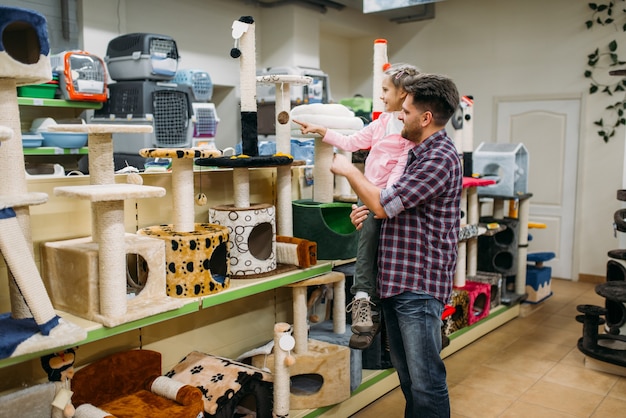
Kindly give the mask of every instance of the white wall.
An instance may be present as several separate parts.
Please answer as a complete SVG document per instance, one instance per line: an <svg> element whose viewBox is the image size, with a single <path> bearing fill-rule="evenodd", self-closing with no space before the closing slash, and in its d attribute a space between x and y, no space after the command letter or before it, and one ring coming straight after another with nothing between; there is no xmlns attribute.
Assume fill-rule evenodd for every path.
<svg viewBox="0 0 626 418"><path fill-rule="evenodd" d="M472 94L475 99L475 143L494 140L495 99L505 97L578 97L582 99L579 191L575 256L579 274L605 276L607 251L619 246L612 233L613 212L622 206L615 198L616 190L621 188L624 153L624 128L619 130L616 138L606 144L596 135L593 121L599 118L607 102L598 95L588 95L588 80L583 77L587 55L612 39L619 39L620 33L598 28L588 31L583 23L591 17L586 3L567 0L445 0L436 4L435 19L419 22L396 24L349 9L321 14L299 6L260 9L247 5L243 1L211 0L119 0L122 19L118 19L117 2L83 0L85 50L104 55L108 41L119 34L137 31L146 31L169 34L175 38L181 52L181 68L199 67L207 69L217 85L224 86L220 91L218 113L222 120L218 129L219 144L225 144L237 137L238 109L238 61L231 59L228 54L233 43L230 33L231 22L242 15L253 15L256 21L258 65L307 65L319 58L319 66L330 75L332 92L335 100L356 94L371 95L373 41L378 38L388 39L389 61L414 63L424 71L444 73L455 79L462 94Z"/></svg>

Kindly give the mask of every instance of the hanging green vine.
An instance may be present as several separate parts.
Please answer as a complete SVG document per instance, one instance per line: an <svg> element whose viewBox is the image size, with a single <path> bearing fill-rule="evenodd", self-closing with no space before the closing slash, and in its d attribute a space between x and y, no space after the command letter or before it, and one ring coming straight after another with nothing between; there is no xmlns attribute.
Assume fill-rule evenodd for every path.
<svg viewBox="0 0 626 418"><path fill-rule="evenodd" d="M618 44L616 40L612 40L603 48L596 48L594 52L587 56L587 68L584 73L585 77L590 79L589 94L602 93L614 98L617 93L623 97L606 106L603 115L607 115L606 119L602 117L593 123L601 129L596 132L607 143L615 134L617 128L622 125L626 125L626 119L625 115L626 107L626 77L611 77L609 83L604 83L594 76L594 71L602 71L603 75L613 72L620 67L625 65L626 61L620 60L617 52ZM616 31L626 32L626 6L618 11L617 21L615 17L616 1L610 1L606 3L588 3L588 7L592 10L591 19L585 22L587 29L591 29L594 25L603 26L613 26ZM626 0L617 0L617 2L626 5Z"/></svg>

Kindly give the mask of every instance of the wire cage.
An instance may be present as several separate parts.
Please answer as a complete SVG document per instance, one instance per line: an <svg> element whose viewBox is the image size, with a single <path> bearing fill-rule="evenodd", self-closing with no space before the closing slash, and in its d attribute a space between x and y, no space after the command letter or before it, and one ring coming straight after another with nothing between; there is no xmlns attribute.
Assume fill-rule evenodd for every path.
<svg viewBox="0 0 626 418"><path fill-rule="evenodd" d="M175 75L177 71L179 56L175 40L171 36L146 33L132 33L117 37L109 42L105 58L111 78L116 81L127 80L171 80Z"/></svg>
<svg viewBox="0 0 626 418"><path fill-rule="evenodd" d="M172 81L181 85L188 86L191 91L192 100L195 102L207 102L212 99L213 91L213 84L210 76L208 72L202 70L192 69L179 69L176 73Z"/></svg>
<svg viewBox="0 0 626 418"><path fill-rule="evenodd" d="M100 122L127 123L148 122L153 124L154 129L152 143L143 145L166 148L190 146L192 135L192 122L193 109L188 90L173 83L166 83L154 81L125 81L109 85L109 99L101 109L95 110L93 120Z"/></svg>
<svg viewBox="0 0 626 418"><path fill-rule="evenodd" d="M211 103L193 103L193 137L198 138L215 137L218 124L220 120L216 112L215 104Z"/></svg>

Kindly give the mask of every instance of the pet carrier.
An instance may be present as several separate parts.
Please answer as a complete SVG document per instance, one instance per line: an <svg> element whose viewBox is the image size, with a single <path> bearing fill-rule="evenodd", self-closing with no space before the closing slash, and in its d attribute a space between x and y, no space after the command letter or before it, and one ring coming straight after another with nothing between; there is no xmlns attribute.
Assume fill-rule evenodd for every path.
<svg viewBox="0 0 626 418"><path fill-rule="evenodd" d="M51 66L53 71L59 75L59 86L65 100L103 102L107 101L106 88L106 72L104 63L102 59L94 55L84 51L66 51L54 55L50 57Z"/></svg>
<svg viewBox="0 0 626 418"><path fill-rule="evenodd" d="M192 100L195 102L209 102L212 98L213 90L213 86L211 78L208 72L194 69L183 69L177 71L175 76L172 81L181 85L187 86L190 88Z"/></svg>
<svg viewBox="0 0 626 418"><path fill-rule="evenodd" d="M217 126L219 122L214 103L193 103L193 137L198 138L215 137Z"/></svg>
<svg viewBox="0 0 626 418"><path fill-rule="evenodd" d="M105 58L111 78L116 81L125 80L171 80L176 74L179 58L176 43L170 36L145 33L133 33L117 37L109 42Z"/></svg>
<svg viewBox="0 0 626 418"><path fill-rule="evenodd" d="M153 125L154 130L152 134L114 134L114 152L136 153L139 149L153 147L168 148L191 147L193 107L187 89L173 83L150 81L125 81L109 85L109 100L103 104L102 108L94 111L93 123L108 123L149 124Z"/></svg>

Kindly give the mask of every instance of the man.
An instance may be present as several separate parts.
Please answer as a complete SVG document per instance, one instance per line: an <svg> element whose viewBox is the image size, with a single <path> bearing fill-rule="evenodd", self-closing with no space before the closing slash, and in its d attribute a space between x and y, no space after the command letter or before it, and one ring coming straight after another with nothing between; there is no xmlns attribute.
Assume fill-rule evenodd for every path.
<svg viewBox="0 0 626 418"><path fill-rule="evenodd" d="M456 265L458 233L460 224L460 200L462 188L462 168L455 146L444 129L458 105L459 97L455 84L447 77L430 74L422 74L405 78L403 85L408 94L403 104L399 119L405 123L401 135L416 145L410 151L404 173L396 183L389 187L381 189L368 182L360 171L341 155L335 155L331 169L335 174L345 176L365 206L354 209L350 217L358 229L370 210L383 221L378 258L379 268L378 287L390 344L392 362L399 375L401 388L406 399L405 418L422 417L449 417L450 409L445 366L440 356L441 346L441 315L451 293Z"/></svg>

